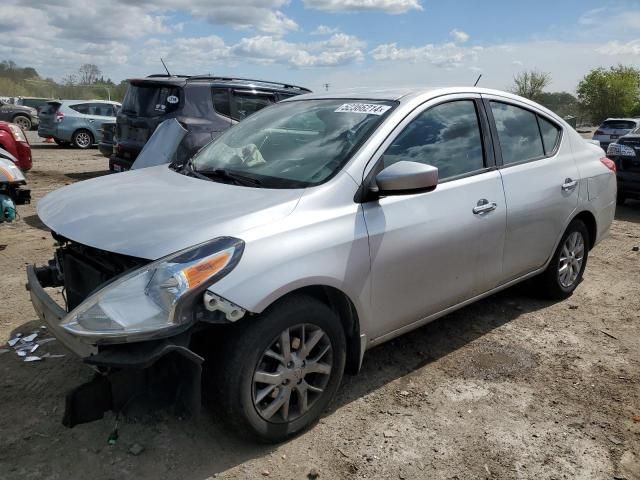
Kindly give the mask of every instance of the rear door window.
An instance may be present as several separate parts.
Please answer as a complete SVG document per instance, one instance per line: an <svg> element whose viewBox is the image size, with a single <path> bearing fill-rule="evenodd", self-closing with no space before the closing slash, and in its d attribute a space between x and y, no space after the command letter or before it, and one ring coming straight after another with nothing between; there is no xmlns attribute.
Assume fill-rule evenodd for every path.
<svg viewBox="0 0 640 480"><path fill-rule="evenodd" d="M231 117L235 120L239 121L262 109L276 102L274 94L266 94L241 91L233 91L231 97Z"/></svg>
<svg viewBox="0 0 640 480"><path fill-rule="evenodd" d="M90 114L90 112L91 104L87 103L81 103L83 104L78 104L70 105L69 108L79 113L84 114Z"/></svg>
<svg viewBox="0 0 640 480"><path fill-rule="evenodd" d="M559 142L560 138L561 129L554 124L540 116L538 116L538 119L543 142L544 149L546 155L550 155L555 151L556 147Z"/></svg>
<svg viewBox="0 0 640 480"><path fill-rule="evenodd" d="M214 107L217 113L229 117L231 116L230 97L228 89L213 88L212 91L212 95Z"/></svg>
<svg viewBox="0 0 640 480"><path fill-rule="evenodd" d="M122 112L127 114L144 117L154 117L173 112L179 109L182 103L182 88L175 86L169 85L147 84L130 84L125 95L121 108Z"/></svg>
<svg viewBox="0 0 640 480"><path fill-rule="evenodd" d="M107 116L111 117L114 116L113 106L109 104L99 103L93 103L95 104L90 104L89 109L89 114L97 116Z"/></svg>
<svg viewBox="0 0 640 480"><path fill-rule="evenodd" d="M474 100L458 100L437 105L419 114L396 138L383 156L384 168L399 161L419 162L437 167L440 180L481 170L485 167L482 138Z"/></svg>
<svg viewBox="0 0 640 480"><path fill-rule="evenodd" d="M531 160L544 157L545 155L542 139L535 114L525 109L512 105L499 102L491 101L491 108L495 122L502 154L503 165L507 165Z"/></svg>

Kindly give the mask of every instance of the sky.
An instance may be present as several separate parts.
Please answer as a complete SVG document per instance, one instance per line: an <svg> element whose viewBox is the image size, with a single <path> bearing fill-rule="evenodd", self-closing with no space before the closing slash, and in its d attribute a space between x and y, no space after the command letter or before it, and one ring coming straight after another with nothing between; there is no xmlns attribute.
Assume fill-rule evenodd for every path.
<svg viewBox="0 0 640 480"><path fill-rule="evenodd" d="M0 7L0 59L36 68L40 75L58 80L76 71L81 64L94 63L113 81L163 72L161 56L172 73L240 76L297 84L316 90L361 87L407 87L471 85L481 73L481 86L502 89L510 88L515 73L533 69L552 74L549 90L574 92L578 82L591 68L621 64L640 67L640 1L544 0L531 1L473 0L212 0L3 0Z"/></svg>

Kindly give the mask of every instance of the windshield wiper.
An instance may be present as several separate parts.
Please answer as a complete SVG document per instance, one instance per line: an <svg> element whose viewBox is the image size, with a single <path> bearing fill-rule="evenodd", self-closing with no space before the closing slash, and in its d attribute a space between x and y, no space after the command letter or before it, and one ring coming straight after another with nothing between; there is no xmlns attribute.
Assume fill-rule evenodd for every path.
<svg viewBox="0 0 640 480"><path fill-rule="evenodd" d="M199 174L208 178L216 178L229 180L239 185L259 187L262 183L261 181L244 175L233 172L233 173L223 168L219 168L208 170L196 170L193 166L188 164L191 169L194 173Z"/></svg>

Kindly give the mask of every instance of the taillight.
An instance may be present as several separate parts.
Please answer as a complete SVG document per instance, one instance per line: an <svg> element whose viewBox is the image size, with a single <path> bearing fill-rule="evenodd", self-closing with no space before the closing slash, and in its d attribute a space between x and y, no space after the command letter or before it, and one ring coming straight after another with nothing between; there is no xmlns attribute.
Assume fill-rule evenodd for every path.
<svg viewBox="0 0 640 480"><path fill-rule="evenodd" d="M613 172L615 173L617 169L616 170L616 165L614 161L606 157L601 157L603 158L600 158L601 163Z"/></svg>
<svg viewBox="0 0 640 480"><path fill-rule="evenodd" d="M55 115L55 118L56 122L60 122L62 121L64 117L64 113L60 111L57 111Z"/></svg>
<svg viewBox="0 0 640 480"><path fill-rule="evenodd" d="M27 140L24 133L21 128L17 125L10 123L9 125L9 129L10 129L15 140L15 141L20 142L27 142Z"/></svg>

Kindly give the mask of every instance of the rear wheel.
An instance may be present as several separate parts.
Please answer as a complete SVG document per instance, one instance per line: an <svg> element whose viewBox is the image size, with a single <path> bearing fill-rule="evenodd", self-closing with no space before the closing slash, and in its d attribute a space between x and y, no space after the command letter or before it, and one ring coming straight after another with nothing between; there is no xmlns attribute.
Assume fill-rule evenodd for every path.
<svg viewBox="0 0 640 480"><path fill-rule="evenodd" d="M246 324L239 328L225 348L221 366L219 383L220 401L228 419L236 431L266 442L282 441L304 429L317 420L336 393L342 378L346 357L346 340L341 324L335 313L324 304L313 298L305 296L296 296L280 302L257 319L247 318L243 320Z"/></svg>
<svg viewBox="0 0 640 480"><path fill-rule="evenodd" d="M540 291L545 297L553 299L563 299L569 297L581 281L588 260L589 233L584 223L580 219L575 219L568 226L547 269L538 278L538 284Z"/></svg>
<svg viewBox="0 0 640 480"><path fill-rule="evenodd" d="M32 128L32 123L29 117L22 115L16 115L13 119L13 123L17 125L24 131L28 131Z"/></svg>
<svg viewBox="0 0 640 480"><path fill-rule="evenodd" d="M82 129L75 132L72 137L73 144L77 147L81 149L85 149L89 148L93 145L94 141L93 136L90 131Z"/></svg>

